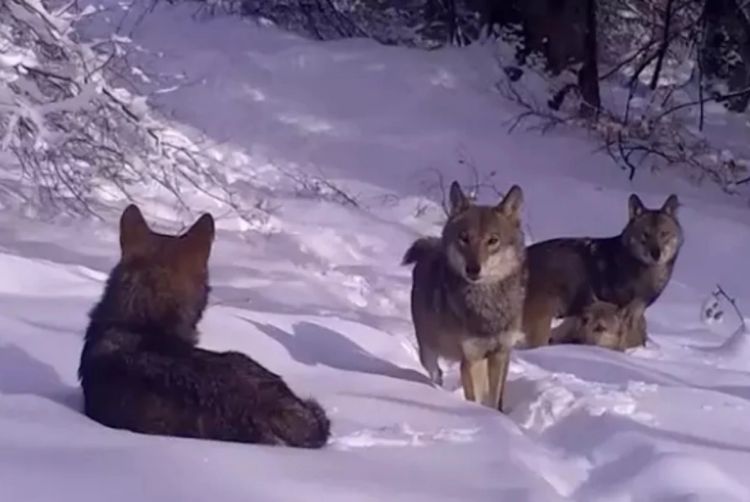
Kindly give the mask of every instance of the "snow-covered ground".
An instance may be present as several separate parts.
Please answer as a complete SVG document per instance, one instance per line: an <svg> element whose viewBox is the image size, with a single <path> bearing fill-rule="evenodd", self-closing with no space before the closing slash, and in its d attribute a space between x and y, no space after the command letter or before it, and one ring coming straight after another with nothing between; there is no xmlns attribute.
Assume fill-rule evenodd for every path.
<svg viewBox="0 0 750 502"><path fill-rule="evenodd" d="M0 218L0 500L42 501L416 501L750 501L750 346L731 307L724 301L722 322L706 324L700 312L717 283L750 310L750 211L741 199L729 199L709 187L695 188L670 176L638 176L633 184L579 132L507 133L508 124L518 112L492 90L499 73L486 46L425 52L383 46L360 40L316 43L239 18L192 19L195 6L159 6L143 20L114 1L82 27L87 38L107 37L117 25L132 41L124 42L136 81L175 128L224 158L231 188L246 199L261 199L272 214L261 225L247 226L198 190L181 195L196 211L209 210L217 216L219 231L211 261L213 297L201 327L203 347L243 350L285 378L299 394L315 396L330 411L334 436L326 450L309 451L137 435L105 428L82 416L76 372L86 317L118 255L116 222L125 201L114 201L107 222L80 219L53 224L27 219L9 207ZM448 372L446 390L431 386L418 362L409 314L410 270L398 265L405 249L417 235L438 232L441 219L435 173L467 183L474 177L467 163L503 191L513 182L522 185L530 240L566 235L609 235L619 232L627 216L627 194L636 190L648 206L660 205L671 191L679 193L686 241L670 286L647 314L652 344L625 354L589 347L562 346L515 352L509 378L507 416L463 401L454 367ZM175 232L190 222L168 199L152 197L146 186L140 196L145 217L159 230ZM333 186L357 202L353 206Z"/></svg>

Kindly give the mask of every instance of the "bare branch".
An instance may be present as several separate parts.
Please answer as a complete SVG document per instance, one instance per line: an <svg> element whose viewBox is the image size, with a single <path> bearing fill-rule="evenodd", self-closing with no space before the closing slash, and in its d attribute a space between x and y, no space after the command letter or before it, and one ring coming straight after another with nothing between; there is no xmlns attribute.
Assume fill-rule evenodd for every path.
<svg viewBox="0 0 750 502"><path fill-rule="evenodd" d="M698 105L702 105L709 102L714 102L719 103L738 97L744 96L750 93L750 87L749 87L726 94L707 97L696 100L678 104L668 109L656 116L655 120L658 120L670 114L680 110Z"/></svg>
<svg viewBox="0 0 750 502"><path fill-rule="evenodd" d="M663 39L658 51L655 68L650 85L651 90L656 89L661 71L670 41L670 29L672 21L672 16L673 0L667 0L667 3L664 14L664 20Z"/></svg>
<svg viewBox="0 0 750 502"><path fill-rule="evenodd" d="M745 331L747 330L747 325L744 316L738 306L735 298L729 296L719 283L717 286L716 290L713 295L717 297L722 297L728 301L732 306L735 312L741 323L742 330Z"/></svg>
<svg viewBox="0 0 750 502"><path fill-rule="evenodd" d="M202 155L195 143L172 129L145 107L136 107L142 99L126 88L113 86L110 81L117 73L115 66L123 64L119 42L110 41L87 44L71 39L74 4L68 4L54 12L48 12L42 4L29 0L7 0L0 3L0 17L9 30L0 30L0 54L9 52L13 57L0 59L0 92L12 97L0 104L0 152L8 152L17 163L8 169L19 176L16 200L35 204L52 216L68 210L98 216L96 208L102 204L98 192L107 192L110 197L132 199L133 187L148 185L165 190L184 211L191 211L184 199L186 192L199 193L226 205L241 218L253 224L265 218L261 205L253 200L248 207L233 195L222 174L225 169L210 155ZM3 80L1 76L13 73L13 78Z"/></svg>

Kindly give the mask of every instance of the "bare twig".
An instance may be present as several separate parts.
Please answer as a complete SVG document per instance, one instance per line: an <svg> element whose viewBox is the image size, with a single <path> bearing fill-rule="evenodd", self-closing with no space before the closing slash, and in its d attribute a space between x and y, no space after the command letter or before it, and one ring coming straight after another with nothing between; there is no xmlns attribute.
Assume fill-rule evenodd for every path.
<svg viewBox="0 0 750 502"><path fill-rule="evenodd" d="M279 168L281 173L294 182L295 186L296 194L301 197L313 197L334 202L347 206L357 208L361 207L357 199L335 183L323 176L312 176L306 173L299 171L294 171L283 168Z"/></svg>
<svg viewBox="0 0 750 502"><path fill-rule="evenodd" d="M657 86L666 53L669 46L670 34L670 29L672 21L672 14L673 0L667 0L664 16L664 25L662 42L658 50L655 68L650 85L651 90L655 90Z"/></svg>
<svg viewBox="0 0 750 502"><path fill-rule="evenodd" d="M697 58L698 76L698 90L699 112L699 131L703 131L705 118L705 105L704 94L703 67L702 62L700 56Z"/></svg>
<svg viewBox="0 0 750 502"><path fill-rule="evenodd" d="M719 283L717 285L716 291L714 292L714 296L721 297L725 298L731 305L733 309L740 321L744 332L747 328L747 324L745 320L744 316L738 306L735 298L729 296Z"/></svg>
<svg viewBox="0 0 750 502"><path fill-rule="evenodd" d="M164 125L148 110L135 112L132 93L121 87L116 88L109 83L116 70L111 66L123 64L118 42L108 41L87 44L72 40L69 27L73 18L69 5L53 13L46 11L44 5L28 0L0 1L0 17L10 30L0 31L0 49L19 47L21 53L34 54L34 65L21 60L12 67L3 59L3 70L17 72L13 81L0 81L0 88L14 98L0 107L0 123L4 127L0 146L17 160L18 186L31 196L19 193L15 200L33 201L56 215L63 209L98 216L96 191L102 191L131 200L134 186L150 184L164 189L182 209L189 211L189 205L184 198L186 190L203 194L223 203L241 218L253 224L253 218L263 218L257 203L245 209L223 181L222 168L212 156L201 155L194 143ZM103 53L96 50L109 45L113 48Z"/></svg>
<svg viewBox="0 0 750 502"><path fill-rule="evenodd" d="M654 120L659 120L666 116L679 110L710 102L720 103L734 98L750 94L750 87L744 89L721 95L711 96L679 104L668 109L656 116Z"/></svg>
<svg viewBox="0 0 750 502"><path fill-rule="evenodd" d="M545 133L552 128L565 122L564 119L549 111L541 109L531 103L521 95L512 83L508 82L506 86L499 88L506 98L519 105L526 110L505 123L510 124L507 131L511 134L520 123L529 118L535 118L540 120L540 124L534 126L530 126L529 129L538 129Z"/></svg>
<svg viewBox="0 0 750 502"><path fill-rule="evenodd" d="M646 44L618 63L602 75L600 77L600 81L606 80L618 72L623 68L631 63L640 57L649 50L656 44L656 40L650 40Z"/></svg>

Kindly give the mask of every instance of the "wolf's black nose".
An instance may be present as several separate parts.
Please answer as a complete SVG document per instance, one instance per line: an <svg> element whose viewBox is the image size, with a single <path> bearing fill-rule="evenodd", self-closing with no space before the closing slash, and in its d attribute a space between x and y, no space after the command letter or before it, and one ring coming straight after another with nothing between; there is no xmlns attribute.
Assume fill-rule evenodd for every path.
<svg viewBox="0 0 750 502"><path fill-rule="evenodd" d="M474 280L478 279L481 271L481 267L479 265L475 264L468 264L465 268L466 274L468 278Z"/></svg>
<svg viewBox="0 0 750 502"><path fill-rule="evenodd" d="M656 261L658 261L660 257L661 253L661 250L658 248L654 248L650 250L650 254L652 258Z"/></svg>

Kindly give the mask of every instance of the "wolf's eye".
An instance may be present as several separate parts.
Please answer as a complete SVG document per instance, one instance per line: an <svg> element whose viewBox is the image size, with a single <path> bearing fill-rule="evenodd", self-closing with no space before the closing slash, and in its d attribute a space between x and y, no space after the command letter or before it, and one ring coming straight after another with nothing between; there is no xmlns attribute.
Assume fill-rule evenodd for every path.
<svg viewBox="0 0 750 502"><path fill-rule="evenodd" d="M490 246L495 246L499 243L499 239L495 236L491 236L487 241L487 245Z"/></svg>
<svg viewBox="0 0 750 502"><path fill-rule="evenodd" d="M641 240L642 242L646 242L648 241L650 237L649 234L645 233L641 235Z"/></svg>
<svg viewBox="0 0 750 502"><path fill-rule="evenodd" d="M459 235L459 239L462 244L469 244L469 237L467 233L465 232L464 232Z"/></svg>

